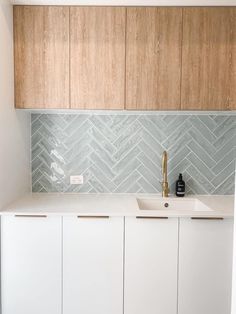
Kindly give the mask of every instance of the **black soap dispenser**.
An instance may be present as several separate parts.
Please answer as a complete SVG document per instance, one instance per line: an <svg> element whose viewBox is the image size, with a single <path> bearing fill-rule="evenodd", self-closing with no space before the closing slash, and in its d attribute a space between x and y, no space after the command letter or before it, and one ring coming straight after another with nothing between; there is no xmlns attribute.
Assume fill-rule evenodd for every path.
<svg viewBox="0 0 236 314"><path fill-rule="evenodd" d="M185 182L183 180L182 174L179 174L179 178L176 182L176 196L179 197L184 197L185 195Z"/></svg>

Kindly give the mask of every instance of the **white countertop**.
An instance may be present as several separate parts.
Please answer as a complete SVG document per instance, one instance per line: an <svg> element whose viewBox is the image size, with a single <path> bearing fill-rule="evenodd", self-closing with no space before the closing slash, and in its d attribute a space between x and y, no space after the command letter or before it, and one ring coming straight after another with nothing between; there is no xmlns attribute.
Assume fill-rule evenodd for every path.
<svg viewBox="0 0 236 314"><path fill-rule="evenodd" d="M234 196L197 196L195 195L182 198L171 197L167 198L163 198L159 195L155 194L72 194L56 194L33 193L24 196L11 204L0 212L0 215L71 215L94 216L122 216L163 217L161 216L170 217L233 217L234 213ZM137 198L148 200L153 200L157 199L162 203L163 201L163 209L153 210L140 210ZM209 210L192 210L189 205L193 200L198 200L205 206L209 208ZM181 209L164 208L164 205L167 201L171 204L178 202L181 202Z"/></svg>

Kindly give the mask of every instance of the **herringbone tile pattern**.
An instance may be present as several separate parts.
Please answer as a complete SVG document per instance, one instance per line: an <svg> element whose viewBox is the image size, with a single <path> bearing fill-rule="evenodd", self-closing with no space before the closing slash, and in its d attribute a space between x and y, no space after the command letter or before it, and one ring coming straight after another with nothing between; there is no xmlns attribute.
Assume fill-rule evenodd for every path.
<svg viewBox="0 0 236 314"><path fill-rule="evenodd" d="M234 188L235 155L236 135L236 116L218 115L166 115L154 113L153 115L143 114L115 114L111 115L93 114L32 114L32 192L58 192L139 193L155 193L161 191L161 157L163 150L167 150L169 155L168 176L172 192L174 192L174 185L179 173L183 173L187 188L187 192L191 194L233 194ZM82 186L70 185L69 176L83 173L85 182Z"/></svg>

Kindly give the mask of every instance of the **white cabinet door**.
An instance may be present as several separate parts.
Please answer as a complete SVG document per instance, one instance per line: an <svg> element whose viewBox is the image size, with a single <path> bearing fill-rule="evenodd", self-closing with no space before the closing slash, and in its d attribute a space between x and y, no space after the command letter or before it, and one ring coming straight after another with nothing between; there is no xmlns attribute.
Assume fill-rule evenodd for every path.
<svg viewBox="0 0 236 314"><path fill-rule="evenodd" d="M114 217L115 218L97 217L78 217L64 217L63 228L64 241L63 248L63 291L64 295L63 306L63 314L122 314L123 308L123 252L124 230L124 218Z"/></svg>
<svg viewBox="0 0 236 314"><path fill-rule="evenodd" d="M1 237L2 285L2 314L61 314L61 248L62 244L61 233L61 217L27 217L3 216L1 219Z"/></svg>
<svg viewBox="0 0 236 314"><path fill-rule="evenodd" d="M232 270L232 257L233 223L232 219L217 220L197 219L183 219L180 219L180 237L179 260L179 314L230 314L231 292Z"/></svg>
<svg viewBox="0 0 236 314"><path fill-rule="evenodd" d="M177 271L178 249L178 219L173 218L169 219L145 218L127 218L125 225L125 282L124 301L125 314L177 314Z"/></svg>

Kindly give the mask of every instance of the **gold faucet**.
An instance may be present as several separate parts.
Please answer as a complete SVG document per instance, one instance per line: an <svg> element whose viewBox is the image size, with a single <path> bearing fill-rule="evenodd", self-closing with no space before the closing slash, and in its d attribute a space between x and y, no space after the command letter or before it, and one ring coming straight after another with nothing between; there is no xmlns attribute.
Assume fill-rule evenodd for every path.
<svg viewBox="0 0 236 314"><path fill-rule="evenodd" d="M168 197L169 191L168 183L167 178L167 157L168 159L167 153L168 152L164 151L162 157L162 176L163 178L161 183L162 187L162 197Z"/></svg>

